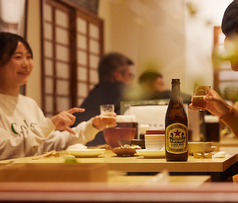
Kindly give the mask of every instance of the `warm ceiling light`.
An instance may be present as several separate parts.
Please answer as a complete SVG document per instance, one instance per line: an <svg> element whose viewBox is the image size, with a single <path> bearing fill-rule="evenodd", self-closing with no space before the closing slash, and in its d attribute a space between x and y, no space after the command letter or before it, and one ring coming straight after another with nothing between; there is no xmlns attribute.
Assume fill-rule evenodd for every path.
<svg viewBox="0 0 238 203"><path fill-rule="evenodd" d="M22 20L21 19L23 12L24 8L25 0L1 0L0 3L0 15L2 20L6 23L18 23Z"/></svg>

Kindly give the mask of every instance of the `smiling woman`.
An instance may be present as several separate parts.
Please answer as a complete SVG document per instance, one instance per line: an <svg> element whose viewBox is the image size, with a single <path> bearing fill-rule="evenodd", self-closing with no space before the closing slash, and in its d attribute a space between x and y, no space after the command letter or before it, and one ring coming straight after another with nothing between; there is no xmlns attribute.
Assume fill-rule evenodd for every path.
<svg viewBox="0 0 238 203"><path fill-rule="evenodd" d="M15 34L0 32L0 153L0 160L5 159L35 155L54 150L61 150L65 149L70 145L80 143L84 144L94 139L95 135L102 130L108 125L116 126L115 116L105 121L100 116L96 116L86 121L79 123L76 127L72 128L68 127L74 124L75 118L74 113L85 111L81 108L73 108L62 112L50 118L46 118L43 113L34 100L19 93L20 86L26 84L33 68L33 56L31 48L25 39Z"/></svg>
<svg viewBox="0 0 238 203"><path fill-rule="evenodd" d="M33 68L32 52L27 42L20 38L18 38L22 40L17 42L19 43L15 44L17 45L13 54L11 55L15 46L10 46L8 53L1 54L0 57L1 62L0 75L0 93L7 94L14 96L16 96L19 94L20 86L26 84ZM2 40L0 41L2 41L7 44L8 43Z"/></svg>

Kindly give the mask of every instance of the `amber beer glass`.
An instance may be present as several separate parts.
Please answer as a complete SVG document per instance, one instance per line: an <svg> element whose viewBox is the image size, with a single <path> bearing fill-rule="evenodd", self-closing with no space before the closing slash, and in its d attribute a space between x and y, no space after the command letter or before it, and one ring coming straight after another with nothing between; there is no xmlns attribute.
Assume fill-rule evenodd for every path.
<svg viewBox="0 0 238 203"><path fill-rule="evenodd" d="M201 111L205 110L206 106L206 103L203 98L206 94L207 95L211 87L209 86L201 85L197 85L194 90L194 92L192 102L193 106Z"/></svg>
<svg viewBox="0 0 238 203"><path fill-rule="evenodd" d="M172 91L170 101L167 110L165 120L165 138L166 160L169 161L187 161L188 157L188 126L187 115L185 111L182 99L180 95L180 79L172 79Z"/></svg>

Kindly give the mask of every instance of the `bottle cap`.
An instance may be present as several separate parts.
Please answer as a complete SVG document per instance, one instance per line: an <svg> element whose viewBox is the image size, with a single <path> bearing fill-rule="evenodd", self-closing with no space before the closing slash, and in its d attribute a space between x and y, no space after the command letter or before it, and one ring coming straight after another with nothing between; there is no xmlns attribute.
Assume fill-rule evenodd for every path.
<svg viewBox="0 0 238 203"><path fill-rule="evenodd" d="M172 79L172 84L180 84L180 79Z"/></svg>

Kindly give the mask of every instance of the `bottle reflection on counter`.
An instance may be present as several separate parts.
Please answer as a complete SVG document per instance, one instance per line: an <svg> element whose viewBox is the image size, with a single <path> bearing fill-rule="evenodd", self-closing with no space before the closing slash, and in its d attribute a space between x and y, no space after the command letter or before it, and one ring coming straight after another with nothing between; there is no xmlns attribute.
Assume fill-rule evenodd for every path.
<svg viewBox="0 0 238 203"><path fill-rule="evenodd" d="M211 115L206 115L204 116L205 126L205 139L206 141L219 142L220 140L220 128L219 117Z"/></svg>

